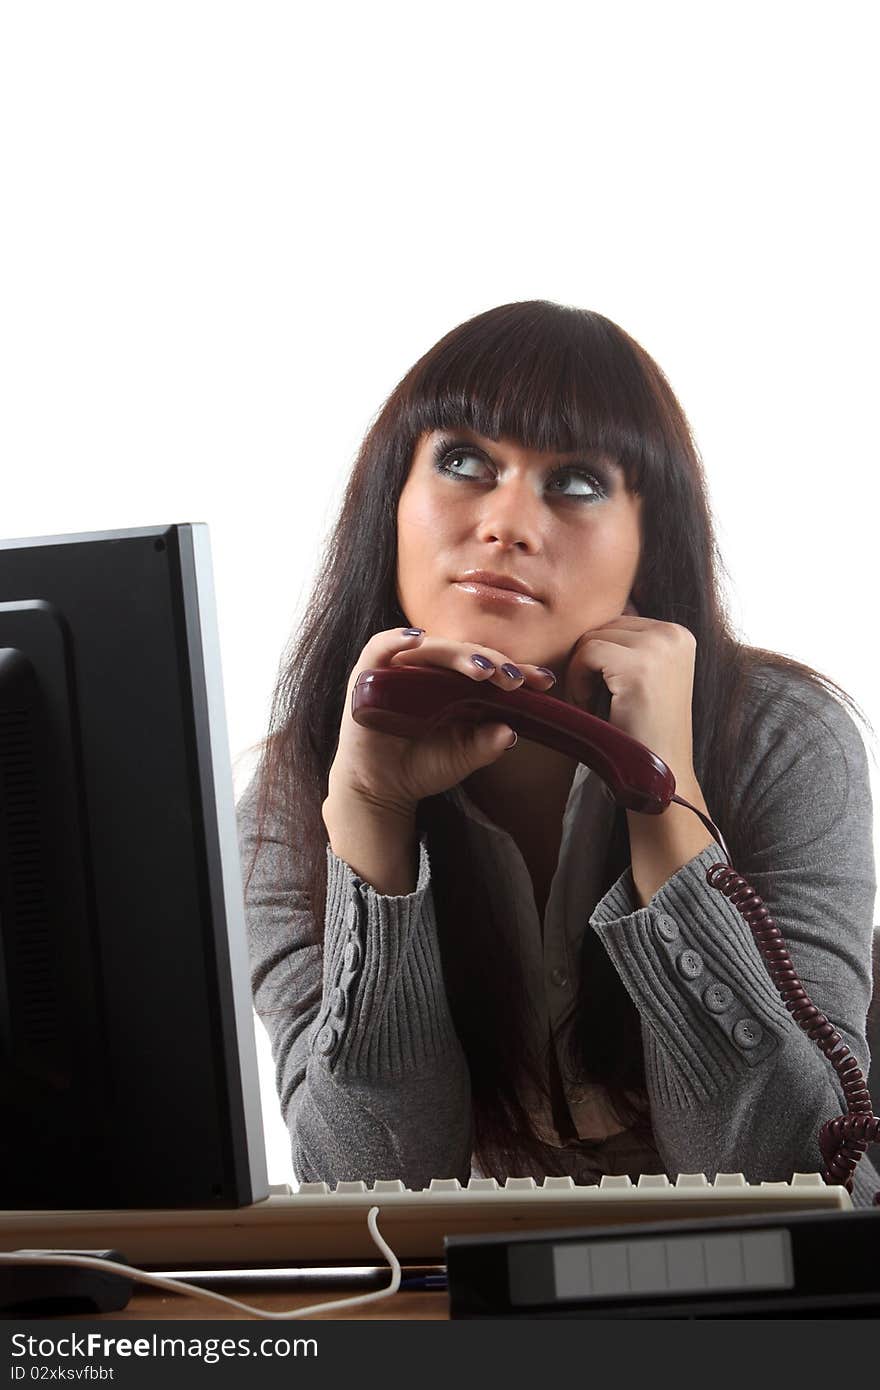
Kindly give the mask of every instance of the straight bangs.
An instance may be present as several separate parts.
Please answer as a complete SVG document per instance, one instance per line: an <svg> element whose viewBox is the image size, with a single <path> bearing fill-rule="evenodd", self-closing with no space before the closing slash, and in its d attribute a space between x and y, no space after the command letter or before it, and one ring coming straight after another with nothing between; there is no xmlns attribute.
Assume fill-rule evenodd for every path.
<svg viewBox="0 0 880 1390"><path fill-rule="evenodd" d="M480 315L455 328L417 362L401 385L398 421L404 435L414 440L431 431L466 426L489 439L508 437L537 452L600 453L611 457L623 470L629 492L643 493L646 479L664 477L679 443L667 402L668 385L644 350L616 325L599 314L540 301L513 303Z"/></svg>

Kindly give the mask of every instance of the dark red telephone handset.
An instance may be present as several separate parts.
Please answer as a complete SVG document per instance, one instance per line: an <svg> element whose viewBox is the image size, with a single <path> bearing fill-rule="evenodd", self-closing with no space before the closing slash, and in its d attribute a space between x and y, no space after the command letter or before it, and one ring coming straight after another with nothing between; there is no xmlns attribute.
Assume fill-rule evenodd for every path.
<svg viewBox="0 0 880 1390"><path fill-rule="evenodd" d="M477 682L462 673L437 668L412 666L363 671L354 687L352 713L356 722L379 731L418 739L445 724L461 721L506 723L523 737L539 742L591 766L611 789L618 803L632 810L657 815L667 807L675 791L675 778L666 764L639 742L601 719L553 697L524 688L508 692L486 682Z"/></svg>
<svg viewBox="0 0 880 1390"><path fill-rule="evenodd" d="M792 1017L824 1053L839 1076L849 1112L826 1122L819 1134L825 1181L851 1188L856 1165L869 1143L880 1142L880 1119L872 1114L869 1091L858 1063L826 1016L813 1004L796 973L778 927L757 892L736 872L722 834L707 816L675 793L675 779L669 767L645 746L607 722L558 698L523 688L508 692L460 673L435 667L402 666L362 671L352 691L352 719L378 732L419 739L451 721L503 722L523 736L585 763L606 783L620 807L645 814L661 814L672 801L693 811L711 832L728 861L713 865L705 874L710 885L725 895L746 921L770 975ZM873 1200L880 1207L880 1190Z"/></svg>

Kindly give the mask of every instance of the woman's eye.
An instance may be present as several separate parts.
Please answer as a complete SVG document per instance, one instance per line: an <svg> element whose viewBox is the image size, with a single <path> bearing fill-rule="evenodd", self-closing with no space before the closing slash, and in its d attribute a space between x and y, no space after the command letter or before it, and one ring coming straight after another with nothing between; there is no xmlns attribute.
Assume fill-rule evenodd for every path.
<svg viewBox="0 0 880 1390"><path fill-rule="evenodd" d="M602 490L596 481L589 474L579 471L571 471L553 478L550 486L554 491L556 483L568 484L570 481L584 485L575 491L564 494L570 496L590 496L601 495Z"/></svg>
<svg viewBox="0 0 880 1390"><path fill-rule="evenodd" d="M441 470L457 476L462 476L462 471L459 467L455 466L465 459L473 459L485 466L484 461L480 460L478 456L464 451L458 451L444 456L441 461ZM470 476L466 474L463 476Z"/></svg>

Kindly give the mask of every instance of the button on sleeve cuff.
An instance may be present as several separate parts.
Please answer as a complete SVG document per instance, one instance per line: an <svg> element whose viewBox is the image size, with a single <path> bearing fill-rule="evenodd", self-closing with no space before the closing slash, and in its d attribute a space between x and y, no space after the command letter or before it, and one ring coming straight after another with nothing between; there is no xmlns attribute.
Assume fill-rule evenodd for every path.
<svg viewBox="0 0 880 1390"><path fill-rule="evenodd" d="M780 999L745 921L722 895L705 881L707 869L725 857L714 842L670 877L643 909L638 904L629 867L600 901L590 919L623 982L672 1071L665 1079L659 1074L654 1082L670 1103L704 1102L736 1076L765 1062L796 1029Z"/></svg>
<svg viewBox="0 0 880 1390"><path fill-rule="evenodd" d="M419 844L419 863L416 887L411 894L392 896L380 895L327 846L327 898L324 953L324 997L312 1034L312 1045L337 1074L368 1081L429 1071L459 1046L448 1006L441 966L426 836L423 832Z"/></svg>

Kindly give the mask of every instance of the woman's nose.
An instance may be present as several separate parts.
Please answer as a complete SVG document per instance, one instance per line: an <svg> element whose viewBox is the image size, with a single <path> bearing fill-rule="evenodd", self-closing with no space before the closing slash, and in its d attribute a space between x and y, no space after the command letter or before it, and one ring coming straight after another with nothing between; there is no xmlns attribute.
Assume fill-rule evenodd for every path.
<svg viewBox="0 0 880 1390"><path fill-rule="evenodd" d="M478 521L477 532L481 540L496 540L508 545L523 544L533 549L538 544L541 524L540 501L534 494L533 484L528 481L517 483L507 482L493 489L489 496L481 500L482 504Z"/></svg>

